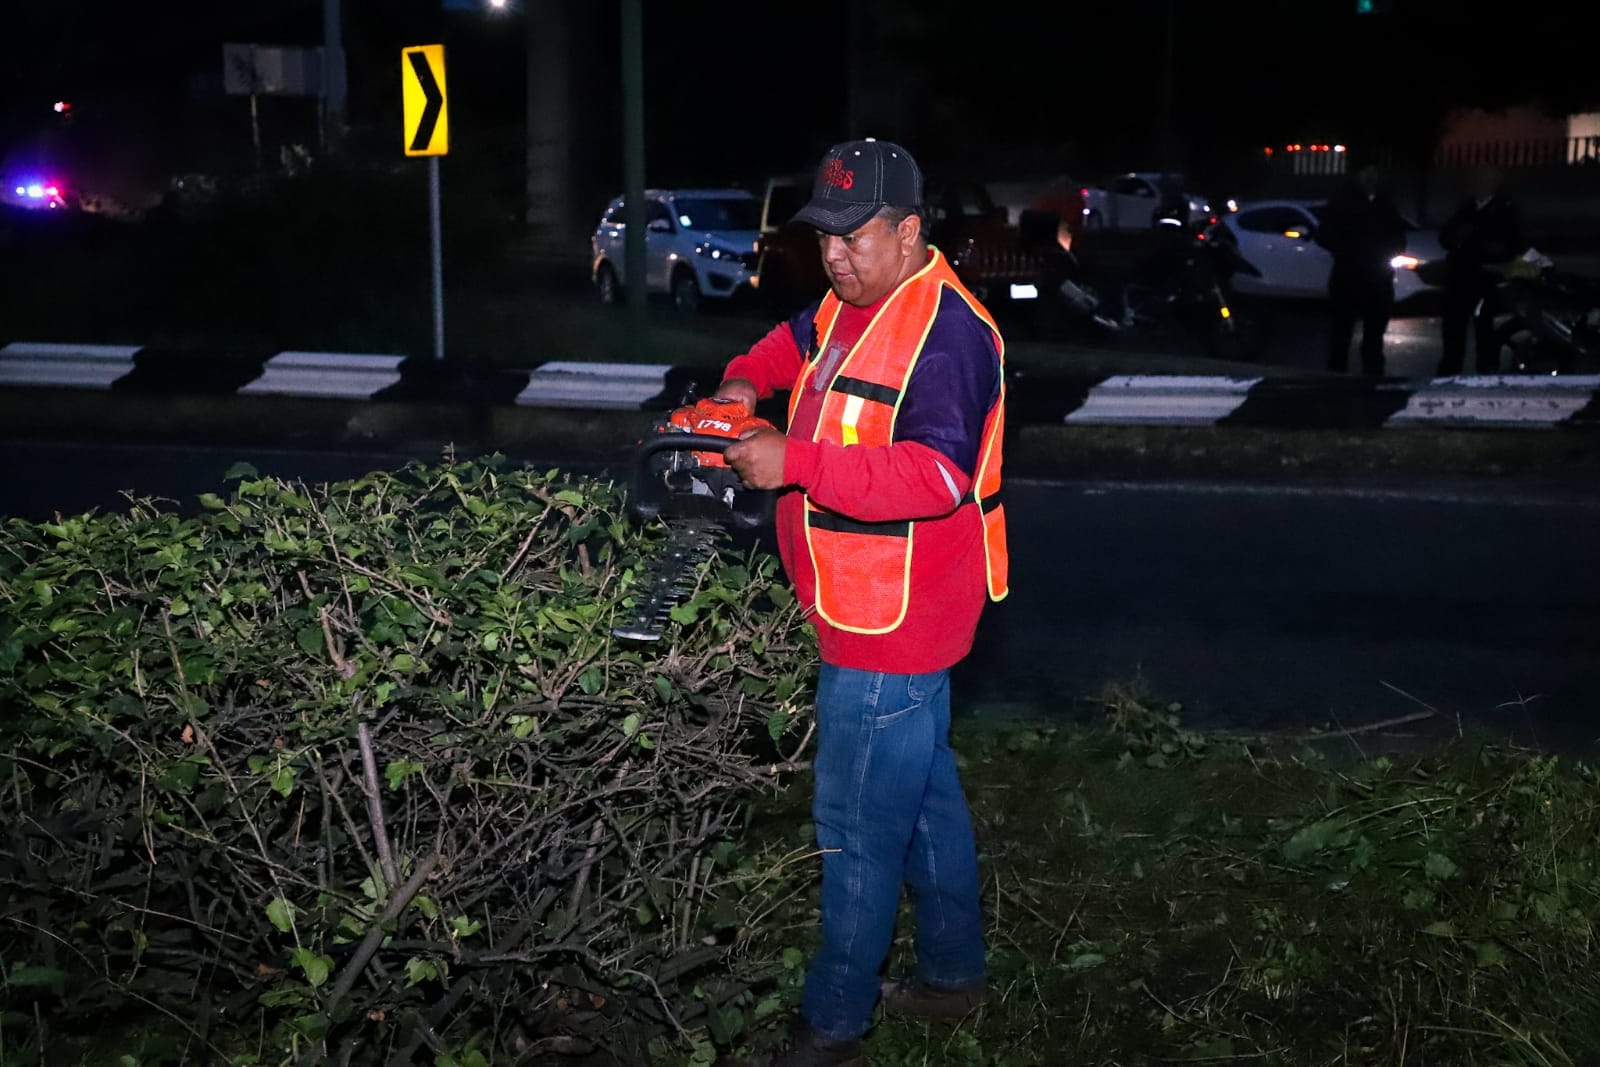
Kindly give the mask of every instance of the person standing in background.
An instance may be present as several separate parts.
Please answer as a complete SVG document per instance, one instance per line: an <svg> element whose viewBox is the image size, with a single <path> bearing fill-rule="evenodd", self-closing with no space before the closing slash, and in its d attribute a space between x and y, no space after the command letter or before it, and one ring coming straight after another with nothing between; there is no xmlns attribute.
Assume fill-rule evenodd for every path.
<svg viewBox="0 0 1600 1067"><path fill-rule="evenodd" d="M1408 225L1382 183L1380 169L1374 161L1351 162L1356 166L1352 179L1330 199L1314 239L1334 257L1329 279L1330 319L1328 369L1335 373L1345 373L1356 321L1362 324L1361 358L1363 374L1378 378L1385 374L1383 342L1394 304L1393 258L1405 250Z"/></svg>

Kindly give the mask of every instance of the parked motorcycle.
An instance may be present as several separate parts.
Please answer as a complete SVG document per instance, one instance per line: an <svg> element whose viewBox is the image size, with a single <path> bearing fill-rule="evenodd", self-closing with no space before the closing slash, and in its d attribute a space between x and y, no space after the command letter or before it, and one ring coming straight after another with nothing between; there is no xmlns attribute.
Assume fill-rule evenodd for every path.
<svg viewBox="0 0 1600 1067"><path fill-rule="evenodd" d="M1487 309L1494 320L1493 340L1499 352L1509 352L1509 361L1503 361L1512 373L1567 374L1600 370L1600 282L1558 269L1554 261L1532 248L1505 268L1485 268L1494 282ZM1418 277L1426 284L1442 288L1449 283L1449 264L1443 258L1418 267Z"/></svg>
<svg viewBox="0 0 1600 1067"><path fill-rule="evenodd" d="M1600 359L1600 282L1557 270L1553 262L1534 251L1516 261L1495 295L1498 308L1506 314L1496 320L1494 339L1502 350L1509 350L1511 369L1524 373L1576 374L1580 369L1593 370Z"/></svg>
<svg viewBox="0 0 1600 1067"><path fill-rule="evenodd" d="M1158 217L1148 233L1123 236L1102 233L1053 254L1042 293L1048 301L1049 333L1074 333L1096 343L1119 343L1124 339L1157 342L1179 336L1198 341L1208 355L1221 359L1247 362L1259 358L1267 343L1265 323L1252 309L1240 309L1232 300L1232 278L1242 272L1259 278L1261 272L1240 253L1223 228L1207 218L1195 227L1171 217Z"/></svg>

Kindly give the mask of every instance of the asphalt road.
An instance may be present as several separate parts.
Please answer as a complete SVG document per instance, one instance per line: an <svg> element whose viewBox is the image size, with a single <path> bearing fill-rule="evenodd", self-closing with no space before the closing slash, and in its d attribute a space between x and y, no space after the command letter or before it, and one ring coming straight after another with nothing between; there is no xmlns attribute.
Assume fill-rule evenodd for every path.
<svg viewBox="0 0 1600 1067"><path fill-rule="evenodd" d="M1191 724L1241 730L1357 726L1435 709L1434 717L1399 730L1430 737L1476 727L1542 746L1591 750L1600 734L1600 658L1595 652L1600 615L1600 571L1592 556L1600 538L1600 495L1410 483L1379 487L1094 481L1062 483L1020 480L1008 485L1013 567L1013 595L987 613L974 653L956 674L957 699L968 714L1097 714L1092 697L1106 682L1143 679L1165 698L1182 702ZM315 480L336 479L430 455L9 443L0 488L0 514L42 519L54 512L118 507L124 487L181 501L217 487L232 462L247 459L264 472Z"/></svg>
<svg viewBox="0 0 1600 1067"><path fill-rule="evenodd" d="M1160 693L1183 704L1189 722L1232 729L1362 725L1435 709L1435 718L1409 728L1434 736L1473 726L1533 744L1591 748L1600 736L1600 657L1595 654L1600 615L1600 573L1592 554L1600 536L1600 496L1430 484L1355 486L1101 482L1084 484L1014 483L1007 487L1014 580L1012 597L989 612L961 681L969 700L1067 707L1108 681L1143 677Z"/></svg>

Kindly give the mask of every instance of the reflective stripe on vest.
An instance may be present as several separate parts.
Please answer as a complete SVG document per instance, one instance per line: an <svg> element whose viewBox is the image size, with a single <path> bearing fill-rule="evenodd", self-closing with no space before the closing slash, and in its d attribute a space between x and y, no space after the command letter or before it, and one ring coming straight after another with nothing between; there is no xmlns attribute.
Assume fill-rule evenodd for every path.
<svg viewBox="0 0 1600 1067"><path fill-rule="evenodd" d="M930 263L900 286L880 308L834 373L812 438L845 446L890 444L903 395L935 319L945 289L954 290L992 331L999 358L1000 393L986 416L971 493L958 505L981 521L985 549L987 593L993 601L1008 593L1004 511L999 498L1003 432L1004 388L1003 341L991 316L961 284L938 249L930 249ZM807 497L804 508L805 535L816 578L816 610L823 619L840 630L866 634L890 633L903 622L910 598L910 574L917 522L863 523L816 506ZM817 369L816 353L825 352L842 304L830 291L814 319L815 353L795 385L790 402L791 424L798 399Z"/></svg>

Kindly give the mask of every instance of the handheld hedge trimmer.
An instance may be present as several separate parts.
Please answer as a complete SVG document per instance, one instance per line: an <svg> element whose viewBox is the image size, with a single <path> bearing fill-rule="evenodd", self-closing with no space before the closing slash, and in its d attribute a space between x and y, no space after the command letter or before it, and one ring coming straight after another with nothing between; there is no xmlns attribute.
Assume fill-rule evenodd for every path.
<svg viewBox="0 0 1600 1067"><path fill-rule="evenodd" d="M706 560L730 528L753 529L772 521L776 492L747 489L722 455L749 430L774 427L770 421L753 415L742 401L709 398L675 409L666 419L660 420L635 452L629 508L638 519L660 518L668 528L667 539L638 576L632 609L613 626L613 636L636 641L658 640L674 606L690 592L693 569Z"/></svg>

